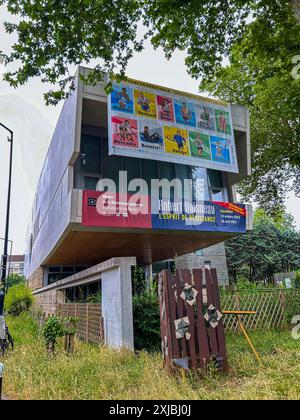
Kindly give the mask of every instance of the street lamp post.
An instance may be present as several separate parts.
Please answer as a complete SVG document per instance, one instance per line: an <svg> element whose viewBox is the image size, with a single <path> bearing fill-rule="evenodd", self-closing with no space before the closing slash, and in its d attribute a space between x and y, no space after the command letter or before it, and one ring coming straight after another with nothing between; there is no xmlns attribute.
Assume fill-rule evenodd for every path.
<svg viewBox="0 0 300 420"><path fill-rule="evenodd" d="M3 262L1 280L1 284L3 287L5 294L6 282L7 265L8 253L8 246L9 238L8 240L9 230L10 209L11 191L12 168L13 148L13 131L0 122L0 126L4 128L5 130L9 132L10 136L8 139L10 143L10 149L9 172L8 190L7 199L6 222L5 228L4 249L3 258ZM2 305L0 304L0 316L2 315L3 309ZM1 302L2 299L0 299L0 303Z"/></svg>

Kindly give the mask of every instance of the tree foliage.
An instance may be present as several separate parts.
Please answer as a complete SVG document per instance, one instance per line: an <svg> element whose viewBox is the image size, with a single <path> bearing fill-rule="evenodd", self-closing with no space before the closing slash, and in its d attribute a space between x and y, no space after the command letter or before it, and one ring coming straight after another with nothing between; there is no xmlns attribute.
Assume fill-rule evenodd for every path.
<svg viewBox="0 0 300 420"><path fill-rule="evenodd" d="M25 277L17 274L10 274L7 279L7 287L8 289L19 284L25 284L26 282L26 281Z"/></svg>
<svg viewBox="0 0 300 420"><path fill-rule="evenodd" d="M289 272L300 268L300 233L296 231L292 216L281 213L273 218L268 217L265 212L261 210L257 210L255 214L253 232L250 232L245 235L234 238L226 242L226 252L230 278L234 282L240 279L246 279L252 282L273 282L275 272Z"/></svg>
<svg viewBox="0 0 300 420"><path fill-rule="evenodd" d="M151 351L160 349L161 344L160 331L160 326L159 303L157 291L153 290L154 291L145 291L141 294L133 296L133 310L134 330L135 348L138 350L145 350Z"/></svg>
<svg viewBox="0 0 300 420"><path fill-rule="evenodd" d="M68 73L68 66L97 61L94 71L90 73L86 82L95 83L103 78L103 72L114 73L124 76L128 62L134 53L143 50L145 39L150 38L154 47L162 47L167 57L171 56L175 50L187 50L186 66L193 77L213 77L222 64L223 57L228 55L232 47L246 32L251 19L259 22L266 27L266 31L272 31L274 24L284 17L291 14L291 5L289 1L249 0L229 0L223 1L195 0L38 0L0 0L0 5L5 5L10 13L20 17L17 23L5 23L5 28L8 33L17 33L18 39L12 48L12 52L4 56L6 65L16 61L21 63L18 70L6 73L5 79L15 86L25 83L32 77L40 76L43 82L58 83L58 90L46 93L46 101L55 103L67 95L74 79ZM257 37L256 41L263 49L269 46Z"/></svg>
<svg viewBox="0 0 300 420"><path fill-rule="evenodd" d="M300 54L300 27L294 15L287 10L275 18L271 16L260 17L249 24L242 38L232 47L230 55L230 64L214 72L213 77L206 77L201 86L214 95L234 103L238 103L249 108L251 115L251 137L253 174L241 185L240 190L245 199L253 198L266 210L270 213L276 214L278 209L283 207L287 192L291 189L300 194L300 78L292 77L293 66L295 65L294 57Z"/></svg>
<svg viewBox="0 0 300 420"><path fill-rule="evenodd" d="M15 315L19 315L23 312L28 311L34 303L34 297L31 290L24 283L20 283L10 288L5 298L5 309L6 311Z"/></svg>

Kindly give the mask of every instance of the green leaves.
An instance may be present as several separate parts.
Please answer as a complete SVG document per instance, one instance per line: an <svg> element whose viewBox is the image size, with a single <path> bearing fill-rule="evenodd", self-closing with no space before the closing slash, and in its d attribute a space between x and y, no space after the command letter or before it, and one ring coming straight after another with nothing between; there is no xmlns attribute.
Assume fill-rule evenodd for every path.
<svg viewBox="0 0 300 420"><path fill-rule="evenodd" d="M283 207L287 192L293 190L299 193L300 162L299 157L300 131L300 81L294 80L291 75L293 67L293 57L300 52L300 26L296 21L289 3L285 2L277 2L271 7L266 6L253 22L248 24L243 37L232 46L230 54L230 64L214 73L213 78L208 77L203 80L202 88L207 90L212 94L228 101L241 104L249 108L251 113L251 139L253 175L240 185L240 192L245 200L254 199L262 207L271 214Z"/></svg>
<svg viewBox="0 0 300 420"><path fill-rule="evenodd" d="M83 0L66 0L60 1L50 0L33 2L20 0L16 1L2 1L12 14L16 14L23 17L18 24L6 24L6 31L10 33L14 32L18 33L18 41L13 46L13 52L5 57L6 64L17 61L21 61L22 65L16 72L8 72L4 78L15 87L24 83L34 76L40 76L43 82L58 83L58 89L47 93L45 97L47 103L56 103L67 96L74 87L68 71L69 65L78 65L84 62L88 64L91 60L95 59L99 61L95 75L95 83L101 79L103 72L124 72L128 61L135 50L140 50L141 46L137 38L137 24L139 17L139 2L130 0L95 0L91 1Z"/></svg>
<svg viewBox="0 0 300 420"><path fill-rule="evenodd" d="M68 317L63 319L58 316L53 316L48 318L46 322L42 331L42 334L45 340L46 346L50 343L56 344L58 339L66 335L75 335L77 330L77 326L79 319L75 317Z"/></svg>
<svg viewBox="0 0 300 420"><path fill-rule="evenodd" d="M252 282L263 281L272 282L274 273L292 271L300 267L300 234L294 229L294 221L292 217L281 212L277 214L274 218L270 218L265 212L260 209L256 211L254 221L254 230L246 235L235 238L226 242L226 250L229 272L232 280L236 281L240 278L246 278Z"/></svg>
<svg viewBox="0 0 300 420"><path fill-rule="evenodd" d="M146 291L141 294L133 297L133 313L134 325L135 347L138 350L147 349L148 351L160 349L161 342L160 335L160 327L159 304L157 293L154 291Z"/></svg>
<svg viewBox="0 0 300 420"><path fill-rule="evenodd" d="M9 288L8 292L5 298L5 310L15 315L19 315L23 312L28 311L34 303L34 298L31 290L27 286L24 282L15 285Z"/></svg>
<svg viewBox="0 0 300 420"><path fill-rule="evenodd" d="M20 17L18 24L5 23L6 32L18 34L18 40L13 46L13 52L5 56L6 63L21 61L21 67L15 72L8 72L4 78L15 87L28 81L30 77L39 76L43 82L58 83L58 88L45 94L46 102L55 104L67 96L74 87L68 71L70 65L88 64L97 60L90 78L94 84L102 80L103 72L125 75L128 62L135 52L139 52L143 49L145 39L150 37L154 48L162 47L168 59L177 50L187 50L186 66L189 72L194 78L204 78L207 83L213 81L221 68L223 58L230 55L233 46L243 38L254 20L257 24L251 34L255 49L251 43L243 45L244 55L251 53L253 57L260 48L260 59L265 52L274 49L276 45L267 34L276 35L285 40L284 45L288 44L290 30L286 33L281 21L292 20L293 11L289 2L283 1L272 2L264 0L228 0L224 1L196 0L54 0L39 0L33 2L29 0L1 0L0 4L4 4L11 13ZM143 23L143 34L139 39L139 29ZM276 31L279 26L281 31Z"/></svg>

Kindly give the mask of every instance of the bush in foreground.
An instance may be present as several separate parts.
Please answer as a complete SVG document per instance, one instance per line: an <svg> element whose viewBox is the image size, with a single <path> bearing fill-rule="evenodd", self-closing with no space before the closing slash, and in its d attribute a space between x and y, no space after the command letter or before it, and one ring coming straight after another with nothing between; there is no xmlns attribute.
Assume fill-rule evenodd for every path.
<svg viewBox="0 0 300 420"><path fill-rule="evenodd" d="M147 351L159 350L161 346L160 324L159 305L158 297L156 291L147 291L139 295L133 296L133 311L134 325L135 347L138 350L149 350Z"/></svg>
<svg viewBox="0 0 300 420"><path fill-rule="evenodd" d="M5 309L6 311L15 315L19 315L23 312L28 311L34 303L34 298L30 289L25 284L21 283L17 285L10 288L5 298Z"/></svg>

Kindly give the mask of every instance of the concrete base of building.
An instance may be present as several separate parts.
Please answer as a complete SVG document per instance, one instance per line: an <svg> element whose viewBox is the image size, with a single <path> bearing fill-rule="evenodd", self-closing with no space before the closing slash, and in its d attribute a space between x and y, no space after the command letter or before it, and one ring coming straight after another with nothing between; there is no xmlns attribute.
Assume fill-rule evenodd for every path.
<svg viewBox="0 0 300 420"><path fill-rule="evenodd" d="M37 288L38 283L38 279L43 278L43 270L39 271L34 279L29 282L30 287L35 286L34 293L36 300L36 306L47 316L56 314L58 309L59 304L65 303L65 293L66 289L76 286L80 286L101 280L102 288L102 315L104 322L105 345L109 347L118 348L125 347L134 350L133 316L132 301L132 293L131 274L132 266L136 265L136 257L122 257L111 259L46 287Z"/></svg>
<svg viewBox="0 0 300 420"><path fill-rule="evenodd" d="M28 287L34 291L37 290L41 289L43 287L43 283L44 281L43 276L44 272L42 267L39 267L30 277L28 280Z"/></svg>

